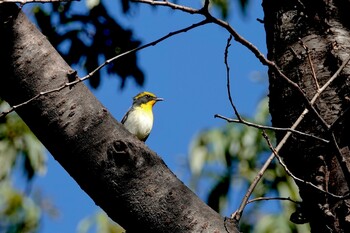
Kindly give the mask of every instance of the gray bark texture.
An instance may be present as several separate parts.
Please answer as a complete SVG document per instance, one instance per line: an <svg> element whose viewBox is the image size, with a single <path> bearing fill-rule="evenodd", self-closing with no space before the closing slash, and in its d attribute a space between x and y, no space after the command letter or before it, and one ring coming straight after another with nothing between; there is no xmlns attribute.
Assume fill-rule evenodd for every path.
<svg viewBox="0 0 350 233"><path fill-rule="evenodd" d="M267 38L268 58L276 63L283 73L300 87L309 102L317 91L317 85L312 74L313 66L319 86L323 86L338 69L350 54L350 0L294 0L290 1L270 0L264 0L263 5L265 16L264 20ZM289 169L298 177L306 181L311 182L324 190L340 196L345 196L349 194L350 170L350 116L349 112L350 102L350 63L344 69L337 78L319 97L314 106L318 114L311 110L297 129L329 140L329 144L310 138L294 134L284 147L280 153ZM297 182L303 202L295 214L291 216L291 220L297 223L310 222L312 232L318 233L327 232L350 232L350 203L348 198L336 198L321 192L303 182ZM270 68L269 72L270 90L270 108L273 126L284 127L290 127L308 105L303 95L294 87L279 76L275 69ZM278 142L283 137L284 133L276 133ZM308 57L309 52L312 62L311 66ZM303 43L308 49L303 48Z"/></svg>
<svg viewBox="0 0 350 233"><path fill-rule="evenodd" d="M73 86L67 87L59 91L44 95L22 107L18 108L17 112L56 159L88 195L115 221L125 228L127 232L160 233L171 232L175 233L188 232L238 232L235 224L218 214L204 203L179 180L167 167L157 154L153 152L143 143L128 133L120 123L116 121L94 96L82 82ZM21 103L44 91L55 89L77 78L74 72L59 55L46 39L14 4L0 4L0 97L12 105Z"/></svg>

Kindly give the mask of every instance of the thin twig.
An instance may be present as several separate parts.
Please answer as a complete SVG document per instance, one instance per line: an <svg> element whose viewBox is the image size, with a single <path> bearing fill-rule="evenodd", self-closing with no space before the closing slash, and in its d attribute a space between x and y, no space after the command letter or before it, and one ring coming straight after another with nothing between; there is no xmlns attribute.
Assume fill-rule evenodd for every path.
<svg viewBox="0 0 350 233"><path fill-rule="evenodd" d="M245 207L248 203L248 200L259 181L262 177L269 165L273 160L276 155L272 153L254 179L251 185L247 191L242 201L240 206L237 211L232 214L231 216L232 220L233 218L237 221L239 221ZM233 109L237 117L239 122L244 123L248 123L243 120L233 102L230 89L230 75L229 70L230 72L229 66L227 61L228 57L228 51L232 37L230 36L227 42L225 49L224 57L224 61L226 68L227 86L227 90L230 102ZM309 110L307 108L299 118L287 132L286 136L281 141L279 144L279 149L282 148L286 141L289 137L290 136L292 131L296 131L296 128L302 120ZM264 131L263 131L265 135L266 135ZM287 167L284 168L287 169ZM294 177L296 176L291 176ZM312 185L314 184L309 184Z"/></svg>
<svg viewBox="0 0 350 233"><path fill-rule="evenodd" d="M251 184L243 198L239 207L237 211L236 211L230 216L237 221L239 221L250 196L266 170L275 157L275 153L272 153L269 157L265 162L255 178L254 179ZM343 70L350 60L350 54L347 59L343 63L331 78L327 82L327 83L318 90L315 95L311 101L312 106L313 105L321 93L336 79L342 70ZM283 138L280 141L274 150L277 154L287 141L291 135L291 132L287 132ZM306 107L302 113L294 123L291 128L294 131L309 111ZM339 196L332 194L326 193L336 198L345 198L348 196ZM310 183L305 183L307 184L313 187ZM321 192L325 192L323 189ZM319 190L317 186L315 187Z"/></svg>
<svg viewBox="0 0 350 233"><path fill-rule="evenodd" d="M264 126L252 123L244 120L239 113L233 101L231 93L230 82L230 68L228 62L228 52L229 48L231 45L231 41L233 37L231 33L227 41L224 53L224 62L226 69L226 76L227 90L228 98L232 108L233 109L235 114L238 119L230 119L226 117L222 116L218 114L214 115L215 119L217 117L225 120L229 122L233 122L240 123L260 129L265 129L279 131L289 131L294 133L298 133L304 136L309 136L322 141L328 143L329 141L316 136L292 129L288 128L283 128Z"/></svg>
<svg viewBox="0 0 350 233"><path fill-rule="evenodd" d="M72 86L82 81L81 79L78 79L72 82L68 82L57 88L46 91L41 92L33 97L17 105L12 106L11 108L7 110L0 113L0 119L5 116L19 108L37 99L42 96L55 92L58 92L67 87ZM76 72L73 72L73 74L76 74Z"/></svg>
<svg viewBox="0 0 350 233"><path fill-rule="evenodd" d="M224 62L226 69L227 90L228 96L231 106L233 109L236 116L239 120L243 120L242 119L235 105L234 105L230 89L230 68L228 62L228 50L231 45L230 43L233 37L231 34L230 35L227 41L224 54Z"/></svg>
<svg viewBox="0 0 350 233"><path fill-rule="evenodd" d="M164 1L142 0L129 0L132 2L136 2L148 4L150 5L165 6L175 10L179 10L187 13L194 14L201 14L200 11L202 10L193 9L195 8L188 7L170 2L168 1ZM205 3L206 5L206 2L210 2L209 1L205 1Z"/></svg>
<svg viewBox="0 0 350 233"><path fill-rule="evenodd" d="M172 32L171 32L164 36L154 41L134 49L127 51L112 58L108 60L107 60L102 64L83 78L82 77L83 82L85 79L89 79L95 73L105 66L112 62L121 57L135 52L146 48L148 47L157 45L159 42L163 41L168 38L178 34L183 33L200 26L210 23L206 18L205 20L203 20L198 23L192 24L192 25L182 29Z"/></svg>
<svg viewBox="0 0 350 233"><path fill-rule="evenodd" d="M248 201L247 204L254 203L252 202L262 201L277 200L283 200L292 202L296 204L300 204L302 202L296 201L294 200L289 197L285 198L286 197L257 197L259 198L255 198Z"/></svg>
<svg viewBox="0 0 350 233"><path fill-rule="evenodd" d="M215 118L219 118L231 123L238 123L253 127L259 129L269 130L276 131L287 131L294 133L299 134L303 136L310 137L321 141L327 143L329 143L329 140L310 134L304 132L289 128L272 127L272 126L261 125L256 123L251 122L244 120L241 116L241 119L234 119L223 116L219 114L215 114L214 116Z"/></svg>
<svg viewBox="0 0 350 233"><path fill-rule="evenodd" d="M312 72L312 76L316 86L317 90L321 87L319 86L315 71L313 63L311 57L309 49L301 39L300 37L299 40L299 41L302 47L303 47L307 54L309 64Z"/></svg>
<svg viewBox="0 0 350 233"><path fill-rule="evenodd" d="M296 204L301 204L301 202L297 201L294 200L289 197L286 198L282 197L257 197L259 198L254 198L250 200L247 201L247 205L252 203L255 202L260 201L264 201L277 200L288 201L292 202ZM233 213L231 217L235 215L237 213Z"/></svg>
<svg viewBox="0 0 350 233"><path fill-rule="evenodd" d="M267 142L269 147L273 153L276 158L277 158L279 162L282 166L288 175L292 177L295 180L308 185L316 189L321 192L326 194L332 197L339 199L344 199L350 196L350 194L345 195L343 196L334 194L326 191L311 182L307 181L306 181L302 179L295 176L288 168L279 155L276 150L273 146L266 133L263 130L263 136Z"/></svg>
<svg viewBox="0 0 350 233"><path fill-rule="evenodd" d="M76 84L84 81L90 78L97 72L103 68L103 67L120 58L127 55L146 48L152 46L154 46L159 43L175 35L186 32L190 30L205 24L209 23L210 22L206 19L185 28L172 32L171 32L164 36L154 41L133 49L120 54L112 58L107 60L87 75L84 77L80 79L79 78L71 82L68 82L57 88L51 90L40 92L40 93L25 101L17 105L12 106L11 108L7 110L0 113L0 119L5 116L19 108L35 100L44 95L55 92L60 91L65 88Z"/></svg>
<svg viewBox="0 0 350 233"><path fill-rule="evenodd" d="M238 223L242 215L244 209L247 204L248 200L256 186L262 177L268 167L273 160L275 156L273 152L265 162L262 167L254 178L252 182L244 196L239 207L230 217L231 219L235 219ZM287 132L287 134L289 133L290 135L290 132Z"/></svg>
<svg viewBox="0 0 350 233"><path fill-rule="evenodd" d="M266 65L272 69L277 75L281 77L285 80L300 93L303 97L307 106L291 128L293 131L298 126L304 117L309 111L309 109L314 113L324 126L328 129L329 127L328 123L324 120L316 110L313 105L319 96L322 92L329 84L324 86L318 90L313 99L309 101L306 95L298 85L287 77L279 68L275 63L269 60L251 43L245 39L240 35L226 22L222 20L216 18L211 15L207 9L202 9L198 10L191 8L179 5L173 3L156 1L150 0L132 0L135 2L146 3L146 4L167 6L173 9L178 9L191 14L200 14L206 17L209 21L214 23L226 29L234 38L237 41L243 45L251 51L258 59L262 64ZM242 201L240 206L236 213L231 217L238 221L239 221L241 215L251 193L261 178L267 168L276 155L272 153L261 169L258 174L253 181ZM291 135L289 130L277 146L275 150L278 152L283 146ZM348 62L349 61L343 62L343 64L334 75L336 78ZM329 81L330 84L335 78L331 78Z"/></svg>
<svg viewBox="0 0 350 233"><path fill-rule="evenodd" d="M253 53L263 65L265 65L269 67L293 87L302 95L307 106L317 117L320 120L324 127L329 128L329 126L320 115L308 99L306 95L298 85L287 77L274 62L267 59L264 55L258 48L235 31L233 27L227 22L220 19L213 17L209 12L205 5L202 9L197 10L193 8L180 5L170 2L166 1L166 2L162 1L146 0L132 0L133 2L137 2L152 5L158 5L162 6L169 7L175 10L179 10L191 14L198 14L203 15L206 19L215 24L224 28L232 35L234 39L245 47Z"/></svg>

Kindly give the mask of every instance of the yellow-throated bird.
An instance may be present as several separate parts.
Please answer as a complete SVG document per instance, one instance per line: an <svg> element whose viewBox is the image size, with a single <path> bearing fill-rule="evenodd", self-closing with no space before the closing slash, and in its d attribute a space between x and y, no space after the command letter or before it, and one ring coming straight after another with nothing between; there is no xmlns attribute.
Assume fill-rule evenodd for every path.
<svg viewBox="0 0 350 233"><path fill-rule="evenodd" d="M159 101L163 101L163 99L156 97L153 93L147 92L141 92L134 97L132 107L128 111L123 118L121 122L129 132L135 135L138 139L142 141L146 141L150 133L153 126L153 121L154 121L152 109L155 103Z"/></svg>

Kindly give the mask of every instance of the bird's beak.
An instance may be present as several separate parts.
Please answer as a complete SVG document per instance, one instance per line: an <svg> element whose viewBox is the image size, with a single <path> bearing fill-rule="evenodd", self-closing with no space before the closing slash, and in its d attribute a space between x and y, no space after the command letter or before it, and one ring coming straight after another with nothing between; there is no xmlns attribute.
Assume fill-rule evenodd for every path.
<svg viewBox="0 0 350 233"><path fill-rule="evenodd" d="M156 102L160 101L164 101L164 99L162 98L158 98L158 96L155 100Z"/></svg>

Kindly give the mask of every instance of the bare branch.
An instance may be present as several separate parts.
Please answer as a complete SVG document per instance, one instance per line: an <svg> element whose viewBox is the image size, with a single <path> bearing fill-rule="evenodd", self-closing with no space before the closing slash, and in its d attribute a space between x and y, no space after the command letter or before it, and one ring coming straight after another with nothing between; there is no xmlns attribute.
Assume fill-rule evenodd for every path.
<svg viewBox="0 0 350 233"><path fill-rule="evenodd" d="M272 153L263 165L261 169L260 169L258 173L253 180L247 191L244 196L239 207L230 217L230 218L236 220L238 223L242 215L244 209L248 202L249 198L251 195L253 191L265 172L268 167L273 160L275 156L273 153Z"/></svg>
<svg viewBox="0 0 350 233"><path fill-rule="evenodd" d="M207 11L202 9L198 10L191 8L178 5L173 3L156 1L146 0L132 0L135 2L146 3L146 4L167 6L173 9L178 9L191 14L200 14L206 17L209 21L214 23L226 29L233 37L236 41L240 43L251 51L258 59L261 63L267 66L274 71L277 75L281 77L285 80L300 93L303 97L307 106L292 126L279 143L274 151L277 152L281 149L291 135L291 130L295 130L307 113L311 110L318 118L324 126L328 129L330 127L319 114L316 110L313 105L319 96L323 91L339 74L348 62L350 58L350 56L343 64L333 76L323 87L318 89L312 100L310 102L305 94L298 84L289 79L279 68L274 62L269 60L260 52L258 48L238 34L228 23L222 20L218 19L214 17ZM231 217L238 221L240 220L241 215L252 192L263 175L265 171L274 158L276 153L272 153L263 166L253 181L243 199L239 208ZM343 196L339 196L332 194L327 193L334 197L340 198L344 198ZM325 192L325 191L321 189L320 192ZM227 65L227 71L229 68ZM227 44L227 49L229 46ZM311 186L314 185L310 183Z"/></svg>
<svg viewBox="0 0 350 233"><path fill-rule="evenodd" d="M261 53L259 49L240 35L226 22L222 20L212 17L211 18L212 22L218 25L223 27L232 34L235 40L243 45L251 51L258 59L262 64L267 66L274 70L276 73L286 81L300 93L303 97L307 106L318 118L322 123L322 124L328 128L329 126L319 114L312 104L310 102L305 94L299 86L285 75L275 63L269 60Z"/></svg>
<svg viewBox="0 0 350 233"><path fill-rule="evenodd" d="M224 57L224 62L226 69L227 88L228 97L232 108L233 108L235 114L239 120L242 120L240 115L236 107L233 102L232 95L231 97L230 82L230 68L228 64L228 50L231 45L230 43L232 39L233 38L231 34L230 35L227 41L227 43L225 48Z"/></svg>
<svg viewBox="0 0 350 233"><path fill-rule="evenodd" d="M199 14L204 16L207 20L224 28L232 35L235 40L244 46L254 54L262 64L267 66L271 68L275 72L286 81L302 95L304 99L304 101L307 106L317 117L328 130L329 126L319 114L312 104L310 102L305 94L301 88L294 82L287 77L274 62L267 59L264 55L258 48L235 31L233 27L227 22L217 18L213 17L205 6L201 9L195 9L172 3L167 1L139 0L131 0L134 2L145 3L145 4L165 6L165 7L169 7L175 10L180 10L192 14Z"/></svg>
<svg viewBox="0 0 350 233"><path fill-rule="evenodd" d="M205 0L204 3L203 10L204 8L207 12L209 9L210 0Z"/></svg>
<svg viewBox="0 0 350 233"><path fill-rule="evenodd" d="M286 198L282 197L257 197L259 198L254 198L248 201L247 200L247 205L252 203L255 202L260 201L264 201L277 200L288 201L292 202L296 204L300 204L302 202L295 201L293 200L289 197ZM236 214L236 212L234 212L231 216L232 219Z"/></svg>
<svg viewBox="0 0 350 233"><path fill-rule="evenodd" d="M215 114L214 117L220 118L225 120L228 122L232 122L244 124L248 126L251 126L260 129L265 129L279 131L287 131L300 134L304 136L309 136L322 141L328 143L329 141L316 136L292 129L288 128L282 128L266 126L261 125L249 122L244 120L239 113L235 105L234 104L231 93L230 84L230 68L228 62L228 52L229 48L231 45L232 36L231 33L227 41L224 53L224 62L226 69L227 90L229 100L232 108L233 108L234 112L238 119L232 119L222 116L218 114Z"/></svg>
<svg viewBox="0 0 350 233"><path fill-rule="evenodd" d="M234 119L223 116L219 114L215 114L214 117L216 118L220 118L227 121L227 122L234 123L238 123L253 127L259 129L267 130L280 131L287 131L294 133L299 134L303 136L311 137L315 139L319 140L326 143L329 143L329 140L324 139L314 135L299 131L294 129L288 128L284 128L268 126L250 122L245 120L241 117L240 119Z"/></svg>
<svg viewBox="0 0 350 233"><path fill-rule="evenodd" d="M278 145L278 150L275 150L272 146L266 135L264 131L263 133L265 138L267 138L270 147L273 152L269 157L254 179L251 185L248 189L244 197L238 210L231 215L231 218L234 218L238 222L244 209L248 202L248 200L260 179L261 179L264 173L274 158L276 156L281 164L289 175L294 179L309 185L333 197L340 198L344 198L344 196L339 196L328 192L307 181L301 179L295 176L291 173L278 155L278 151L283 147L287 140L290 136L292 132L298 132L304 135L315 137L318 139L325 140L318 137L295 130L308 112L310 111L306 108L293 125L290 129L282 129L287 131L286 135L283 138ZM230 75L229 73L230 69L227 60L228 55L228 51L232 37L230 36L227 42L225 49L224 58L224 62L226 67L227 77L227 86L228 96L232 107L238 119L236 122L241 123L258 128L265 128L259 125L255 125L249 122L244 121L238 112L234 104L231 96L230 87ZM328 86L339 74L350 60L350 55L349 58L343 62L342 66L338 70L322 88L317 87L317 92L311 101L312 102L307 101L312 110L313 109L313 105L319 96ZM298 89L303 93L297 84L295 84ZM276 69L280 72L280 71L276 65ZM279 130L283 130L280 128L274 128ZM286 77L284 78L288 81L289 79ZM294 85L294 81L290 84ZM219 115L215 115L215 117L219 117ZM320 119L324 119L318 115ZM274 129L272 127L267 129ZM312 67L312 63L310 59L311 65ZM316 110L314 111L318 114ZM324 124L327 126L329 124Z"/></svg>
<svg viewBox="0 0 350 233"><path fill-rule="evenodd" d="M143 3L151 5L166 6L172 8L170 9L179 10L187 13L194 14L200 14L201 10L199 10L192 8L177 4L168 1L164 1L142 0L131 0L131 2L136 2ZM205 4L207 2L206 0Z"/></svg>
<svg viewBox="0 0 350 233"><path fill-rule="evenodd" d="M257 197L259 198L255 198L248 201L247 204L254 203L252 202L262 201L277 200L283 200L292 202L296 204L300 204L302 202L296 201L294 200L289 197L285 198L286 197Z"/></svg>
<svg viewBox="0 0 350 233"><path fill-rule="evenodd" d="M84 77L80 79L79 78L71 82L68 82L59 87L55 89L50 90L41 92L33 97L17 105L13 106L9 109L0 113L0 119L5 116L19 108L35 100L41 96L49 94L55 92L59 91L67 87L72 86L78 83L86 80L90 78L97 72L103 68L103 67L120 58L127 55L146 48L152 46L154 46L159 43L175 35L186 32L190 30L205 24L209 23L209 21L208 20L204 20L199 22L185 28L172 32L171 32L164 36L154 41L144 45L125 52L105 61L105 62L98 67L94 70ZM71 73L75 76L76 76L76 72Z"/></svg>
<svg viewBox="0 0 350 233"><path fill-rule="evenodd" d="M276 147L273 151L274 151L265 162L250 186L245 194L237 211L232 214L231 217L238 221L240 220L241 216L250 196L253 191L271 162L272 162L275 156L274 152L278 153L290 137L291 133L289 130L285 135L280 141ZM343 70L350 60L350 54L347 58L331 78L327 82L326 84L319 89L311 100L310 104L313 105L322 92L338 77L342 70ZM294 123L291 128L291 129L295 130L305 116L309 111L306 107L299 117ZM332 194L320 189L316 185L316 189L329 195L335 198L339 198L343 199L348 197L350 195L344 196L340 196ZM315 187L310 183L305 183L313 187ZM304 182L303 180L300 181Z"/></svg>
<svg viewBox="0 0 350 233"><path fill-rule="evenodd" d="M135 52L146 48L152 46L154 46L159 43L175 35L186 32L197 27L198 27L206 24L210 22L207 20L203 20L198 23L192 24L192 25L182 29L172 32L171 32L164 36L154 41L134 49L128 51L118 55L108 60L107 60L102 64L83 78L82 79L83 81L90 78L92 76L98 71L105 66L121 57Z"/></svg>
<svg viewBox="0 0 350 233"><path fill-rule="evenodd" d="M297 177L290 171L279 155L276 150L273 146L266 133L263 130L263 136L267 142L271 150L288 175L292 177L293 179L308 185L316 189L321 192L326 194L332 197L339 199L344 199L350 196L350 194L349 194L342 196L331 193L326 191L314 184L310 182Z"/></svg>
<svg viewBox="0 0 350 233"><path fill-rule="evenodd" d="M320 87L318 83L315 71L311 57L309 49L304 43L301 39L300 37L299 40L299 41L302 47L303 47L307 54L309 64L312 72L312 76L314 80L317 90L320 88Z"/></svg>

